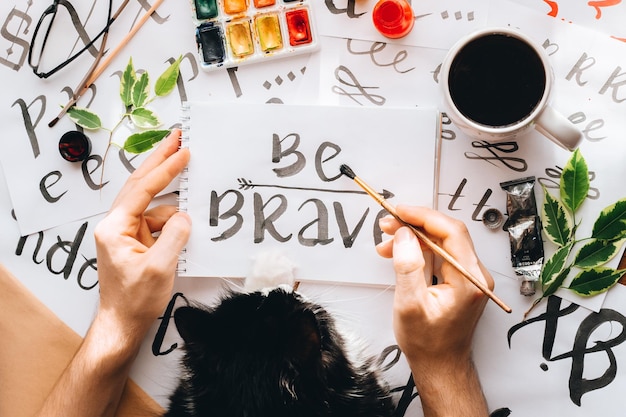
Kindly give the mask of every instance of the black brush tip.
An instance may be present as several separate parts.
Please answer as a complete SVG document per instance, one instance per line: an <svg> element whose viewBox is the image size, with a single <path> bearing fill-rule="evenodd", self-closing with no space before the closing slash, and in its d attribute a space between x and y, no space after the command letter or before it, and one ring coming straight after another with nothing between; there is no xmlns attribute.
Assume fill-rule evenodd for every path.
<svg viewBox="0 0 626 417"><path fill-rule="evenodd" d="M53 127L55 126L60 119L59 117L55 117L53 120L48 123L48 127L52 128Z"/></svg>
<svg viewBox="0 0 626 417"><path fill-rule="evenodd" d="M352 169L348 166L346 164L342 164L340 167L340 171L342 174L347 176L352 179L355 179L356 175Z"/></svg>

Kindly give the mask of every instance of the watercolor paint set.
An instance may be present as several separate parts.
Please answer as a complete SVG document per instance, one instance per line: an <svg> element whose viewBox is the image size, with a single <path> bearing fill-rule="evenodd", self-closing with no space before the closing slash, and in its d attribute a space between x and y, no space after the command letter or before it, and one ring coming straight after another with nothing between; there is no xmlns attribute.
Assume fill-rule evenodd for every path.
<svg viewBox="0 0 626 417"><path fill-rule="evenodd" d="M200 64L204 70L227 68L272 59L313 52L318 46L317 34L315 28L312 9L308 0L192 0L193 21L196 27L196 40L198 48Z"/></svg>

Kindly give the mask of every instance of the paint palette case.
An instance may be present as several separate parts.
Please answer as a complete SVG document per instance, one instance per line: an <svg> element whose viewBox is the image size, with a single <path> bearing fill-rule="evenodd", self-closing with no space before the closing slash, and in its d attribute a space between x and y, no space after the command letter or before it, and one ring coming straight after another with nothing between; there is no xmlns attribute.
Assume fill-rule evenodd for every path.
<svg viewBox="0 0 626 417"><path fill-rule="evenodd" d="M192 8L200 63L204 71L231 67L304 53L310 53L318 48L317 35L314 23L313 13L308 0L192 0Z"/></svg>

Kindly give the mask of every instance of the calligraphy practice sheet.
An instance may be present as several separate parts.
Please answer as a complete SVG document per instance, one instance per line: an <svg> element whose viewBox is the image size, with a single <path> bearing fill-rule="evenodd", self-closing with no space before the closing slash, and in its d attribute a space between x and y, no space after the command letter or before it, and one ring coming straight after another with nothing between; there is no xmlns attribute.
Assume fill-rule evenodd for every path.
<svg viewBox="0 0 626 417"><path fill-rule="evenodd" d="M301 293L325 306L346 330L366 341L366 351L379 359L397 402L397 416L424 415L407 365L392 332L393 270L389 261L379 258L373 247L376 240L390 237L377 234L375 218L382 209L346 177L336 177L338 163L346 163L375 189L395 194L389 201L433 205L432 183L420 190L417 177L431 172L433 151L434 136L418 133L435 127L431 116L440 105L439 69L449 47L463 35L487 26L511 26L524 32L547 51L554 71L553 106L584 133L580 149L589 167L591 189L577 217L579 238L587 236L600 210L626 196L626 151L624 107L626 98L626 2L574 0L435 0L411 1L416 18L412 32L406 38L390 40L376 32L370 16L375 0L311 0L320 48L314 53L206 72L200 68L190 3L165 1L111 63L77 104L99 114L105 129L85 131L93 145L91 156L82 163L67 162L58 154L59 137L69 130L82 130L66 116L53 127L47 127L71 95L98 53L99 41L58 73L39 80L29 65L28 54L39 18L53 1L10 0L0 3L0 73L3 84L0 107L5 141L0 156L0 261L64 322L84 336L98 304L97 258L92 232L128 176L146 156L121 152L118 147L137 127L124 122L110 134L125 112L119 96L120 76L131 58L137 73L149 72L152 84L170 63L182 56L179 79L173 94L153 100L149 105L162 118L162 129L181 127L180 110L183 103L198 103L197 109L212 109L219 124L207 117L202 135L193 135L190 174L194 174L193 146L199 136L214 153L205 174L191 175L204 183L192 188L209 200L194 223L191 247L197 238L208 239L213 247L200 258L183 256L190 276L177 276L170 304L148 332L130 377L164 407L176 383L182 342L172 320L173 309L196 300L209 305L218 301L226 288L236 289L262 245L283 251L300 267ZM583 299L565 289L538 304L525 321L522 317L536 298L519 295L519 283L512 270L507 232L486 228L480 219L489 207L506 212L506 197L500 182L535 175L535 195L541 205L544 189L555 194L563 167L570 155L534 131L514 141L495 144L468 138L452 125L444 112L440 118L439 174L435 207L467 224L481 259L496 280L495 293L514 310L508 315L490 301L475 333L473 355L492 416L623 416L622 394L626 388L626 287L618 284L605 294ZM51 36L52 63L66 59L104 26L106 0L71 1L75 15L59 5L59 22ZM131 0L110 28L106 50L112 51L153 3L149 0ZM181 184L176 179L154 203L176 205ZM230 237L236 216L227 219L227 206L241 200L242 228ZM219 258L236 264L238 269L209 270ZM382 281L353 278L370 267ZM311 239L330 243L316 246L319 258L308 259ZM296 161L301 152L301 172L284 170ZM399 126L399 119L415 114L407 126ZM239 113L254 106L242 123ZM295 108L306 109L304 115L292 117ZM230 243L241 237L247 241L241 247ZM6 311L18 321L23 311ZM548 257L554 249L547 240L544 245ZM261 140L244 142L242 134ZM414 141L398 137L412 132ZM114 11L123 0L113 0Z"/></svg>
<svg viewBox="0 0 626 417"><path fill-rule="evenodd" d="M439 127L439 113L433 108L374 108L339 106L271 105L191 102L185 106L183 128L184 143L191 150L191 159L181 185L181 208L190 214L194 227L181 264L181 276L247 277L251 267L250 259L265 251L277 250L285 253L297 266L296 279L332 282L390 285L394 282L389 260L371 256L377 243L383 240L377 221L386 212L352 180L340 172L340 164L346 164L393 204L399 203L432 206L434 197L436 149Z"/></svg>

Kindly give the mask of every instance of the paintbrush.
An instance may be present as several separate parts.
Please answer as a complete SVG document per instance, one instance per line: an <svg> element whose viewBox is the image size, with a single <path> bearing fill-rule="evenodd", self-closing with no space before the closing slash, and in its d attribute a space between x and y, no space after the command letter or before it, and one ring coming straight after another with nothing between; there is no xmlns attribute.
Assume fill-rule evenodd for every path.
<svg viewBox="0 0 626 417"><path fill-rule="evenodd" d="M352 179L368 194L372 197L397 220L402 224L412 230L414 233L423 243L455 268L466 278L506 312L510 314L513 310L502 301L481 281L475 277L449 253L434 242L421 229L406 222L399 217L394 206L357 176L353 170L348 166L344 164L340 166L341 173Z"/></svg>
<svg viewBox="0 0 626 417"><path fill-rule="evenodd" d="M104 71L112 61L118 54L128 43L137 32L156 10L164 0L156 0L149 10L144 14L115 48L99 66L95 68L81 85L77 92L72 97L68 103L64 106L58 116L49 122L48 126L53 127L81 97L83 95L88 91L91 86ZM127 1L119 8L118 15L127 3ZM115 17L117 19L117 13Z"/></svg>

